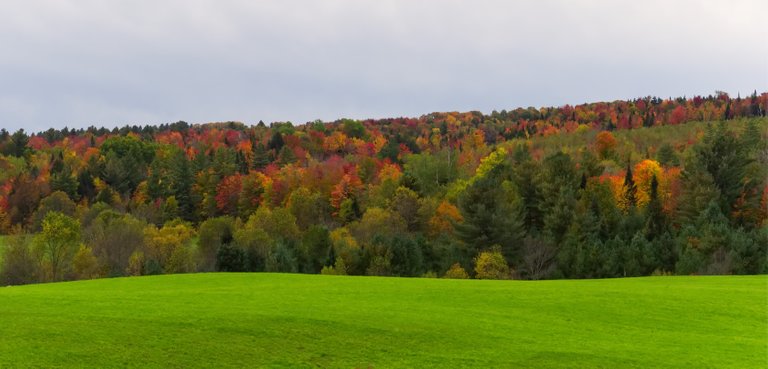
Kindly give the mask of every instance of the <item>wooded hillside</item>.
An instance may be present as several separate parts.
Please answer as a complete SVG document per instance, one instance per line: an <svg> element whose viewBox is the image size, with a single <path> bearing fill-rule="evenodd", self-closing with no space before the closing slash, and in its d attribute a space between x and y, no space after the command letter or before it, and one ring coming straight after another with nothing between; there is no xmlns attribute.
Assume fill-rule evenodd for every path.
<svg viewBox="0 0 768 369"><path fill-rule="evenodd" d="M0 284L13 284L108 276L209 271L252 271L492 278L592 278L662 274L747 274L768 272L768 118L768 92L735 99L721 92L716 96L669 99L650 98L537 109L531 108L497 112L434 113L415 118L321 121L297 125L286 122L250 125L234 122L193 125L183 122L154 126L49 130L32 134L0 130L0 234L6 235L1 244Z"/></svg>

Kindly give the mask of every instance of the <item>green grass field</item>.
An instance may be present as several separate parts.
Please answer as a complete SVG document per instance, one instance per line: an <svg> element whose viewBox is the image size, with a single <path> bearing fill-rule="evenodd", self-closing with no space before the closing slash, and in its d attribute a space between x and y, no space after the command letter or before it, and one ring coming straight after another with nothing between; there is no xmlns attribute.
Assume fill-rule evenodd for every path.
<svg viewBox="0 0 768 369"><path fill-rule="evenodd" d="M627 279L535 282L419 279L276 274L195 274L111 279L0 288L0 367L152 367L175 368L210 367L330 367L334 368L575 367L765 368L768 364L768 276L722 277L655 277Z"/></svg>

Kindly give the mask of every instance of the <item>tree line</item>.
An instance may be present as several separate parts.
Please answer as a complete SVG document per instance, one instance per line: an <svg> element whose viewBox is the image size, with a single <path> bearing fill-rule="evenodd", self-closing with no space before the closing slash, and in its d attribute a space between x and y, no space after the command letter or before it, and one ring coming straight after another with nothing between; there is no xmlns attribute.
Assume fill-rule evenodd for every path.
<svg viewBox="0 0 768 369"><path fill-rule="evenodd" d="M669 274L751 274L768 272L768 199L765 94L744 99L719 96L689 99L644 99L537 110L523 109L486 115L471 113L436 113L416 119L314 121L297 127L289 123L246 125L234 122L194 125L182 122L154 127L48 131L31 136L22 131L0 133L0 235L0 284L15 284L115 276L208 271L264 271L363 275L429 276L460 278L595 278ZM691 122L696 118L715 122Z"/></svg>

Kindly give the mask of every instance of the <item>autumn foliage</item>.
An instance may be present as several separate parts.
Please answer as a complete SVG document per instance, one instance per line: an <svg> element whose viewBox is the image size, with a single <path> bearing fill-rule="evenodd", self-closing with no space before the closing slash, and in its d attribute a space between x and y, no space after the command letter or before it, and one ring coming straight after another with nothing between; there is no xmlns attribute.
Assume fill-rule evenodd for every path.
<svg viewBox="0 0 768 369"><path fill-rule="evenodd" d="M722 94L672 99L647 97L630 100L489 112L436 112L417 117L307 122L296 125L286 122L247 124L231 122L201 124L175 123L157 126L47 130L33 133L0 129L0 232L14 244L0 266L0 276L8 283L196 271L282 271L415 276L426 275L485 278L527 278L593 278L651 274L655 271L683 273L768 273L766 229L768 189L765 157L768 92L742 98ZM71 235L67 240L57 239L55 232Z"/></svg>

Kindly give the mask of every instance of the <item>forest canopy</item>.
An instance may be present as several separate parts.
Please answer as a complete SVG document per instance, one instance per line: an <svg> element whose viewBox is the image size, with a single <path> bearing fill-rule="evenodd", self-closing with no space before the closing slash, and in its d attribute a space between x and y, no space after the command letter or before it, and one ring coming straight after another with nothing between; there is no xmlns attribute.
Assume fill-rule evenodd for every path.
<svg viewBox="0 0 768 369"><path fill-rule="evenodd" d="M416 118L320 121L297 125L288 122L248 125L237 122L198 124L178 123L117 128L55 129L34 133L0 131L0 285L118 276L207 271L262 271L334 274L495 278L594 278L667 274L751 274L768 272L768 92L744 98L719 93L705 97L662 99L653 97L548 108L522 108L498 112L433 113Z"/></svg>

